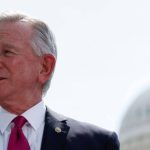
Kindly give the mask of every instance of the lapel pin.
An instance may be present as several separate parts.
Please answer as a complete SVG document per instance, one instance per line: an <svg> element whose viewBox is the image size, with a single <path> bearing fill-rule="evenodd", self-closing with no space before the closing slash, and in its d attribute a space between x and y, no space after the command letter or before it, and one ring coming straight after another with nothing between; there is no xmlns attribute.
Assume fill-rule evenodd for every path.
<svg viewBox="0 0 150 150"><path fill-rule="evenodd" d="M57 133L61 133L62 132L61 128L57 127L55 129L56 134Z"/></svg>

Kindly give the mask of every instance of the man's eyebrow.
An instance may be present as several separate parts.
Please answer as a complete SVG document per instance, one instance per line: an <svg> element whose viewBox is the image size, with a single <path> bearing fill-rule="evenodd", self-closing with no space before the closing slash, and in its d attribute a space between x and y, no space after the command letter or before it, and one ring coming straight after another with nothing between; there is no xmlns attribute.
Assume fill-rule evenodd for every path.
<svg viewBox="0 0 150 150"><path fill-rule="evenodd" d="M17 49L17 47L16 46L11 44L6 43L2 45L4 46L2 47L4 47L12 49Z"/></svg>

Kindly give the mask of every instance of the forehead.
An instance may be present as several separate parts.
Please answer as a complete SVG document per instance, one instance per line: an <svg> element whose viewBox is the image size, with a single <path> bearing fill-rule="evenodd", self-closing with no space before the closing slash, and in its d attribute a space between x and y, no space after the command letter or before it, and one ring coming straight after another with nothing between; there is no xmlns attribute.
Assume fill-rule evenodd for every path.
<svg viewBox="0 0 150 150"><path fill-rule="evenodd" d="M13 42L16 41L14 42L21 41L19 42L23 41L21 42L29 41L31 39L32 33L32 29L30 25L24 22L15 22L17 23L11 22L13 23L7 22L1 22L0 25L0 42L4 42L5 40L11 42Z"/></svg>

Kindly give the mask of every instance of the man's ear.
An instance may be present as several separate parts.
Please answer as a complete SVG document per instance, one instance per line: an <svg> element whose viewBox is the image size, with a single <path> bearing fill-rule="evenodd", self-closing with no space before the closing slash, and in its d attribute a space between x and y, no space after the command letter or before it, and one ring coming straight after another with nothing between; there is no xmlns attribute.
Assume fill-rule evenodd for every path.
<svg viewBox="0 0 150 150"><path fill-rule="evenodd" d="M43 84L49 79L52 74L53 71L55 67L56 60L54 56L50 54L46 54L42 56L41 67L39 76L39 80L41 84Z"/></svg>

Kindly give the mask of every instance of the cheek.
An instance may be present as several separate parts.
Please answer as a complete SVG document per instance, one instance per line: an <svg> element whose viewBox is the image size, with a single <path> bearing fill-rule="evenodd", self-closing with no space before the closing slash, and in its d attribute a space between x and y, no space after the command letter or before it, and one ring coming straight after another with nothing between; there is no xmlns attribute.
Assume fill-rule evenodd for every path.
<svg viewBox="0 0 150 150"><path fill-rule="evenodd" d="M37 64L33 63L35 62L26 61L22 61L16 60L16 61L12 63L12 67L13 75L17 78L22 80L29 80L33 79L31 80L36 80L36 79L38 76L38 69ZM26 82L28 81L24 81Z"/></svg>

